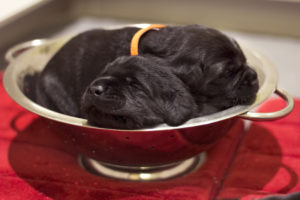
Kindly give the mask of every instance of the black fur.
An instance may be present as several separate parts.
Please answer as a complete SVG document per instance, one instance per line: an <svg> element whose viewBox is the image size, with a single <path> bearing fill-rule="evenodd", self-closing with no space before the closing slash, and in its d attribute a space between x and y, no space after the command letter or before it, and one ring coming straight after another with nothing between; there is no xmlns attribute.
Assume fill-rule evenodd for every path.
<svg viewBox="0 0 300 200"><path fill-rule="evenodd" d="M130 56L130 40L138 28L127 28L115 30L93 30L82 33L70 40L49 62L38 78L36 92L36 102L50 109L66 114L79 117L86 117L90 123L103 127L129 129L148 127L162 123L166 123L172 126L180 125L190 118L219 111L238 104L248 104L252 102L258 89L258 82L256 72L247 66L245 57L237 43L217 30L197 25L190 26L171 26L157 30L148 31L141 39L139 46L139 56Z"/></svg>

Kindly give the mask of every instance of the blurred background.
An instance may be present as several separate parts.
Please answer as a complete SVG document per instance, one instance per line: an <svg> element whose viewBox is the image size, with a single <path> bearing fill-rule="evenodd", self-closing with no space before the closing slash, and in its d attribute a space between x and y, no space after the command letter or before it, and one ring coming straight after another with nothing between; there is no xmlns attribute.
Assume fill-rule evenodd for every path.
<svg viewBox="0 0 300 200"><path fill-rule="evenodd" d="M291 94L296 97L300 97L300 46L300 0L228 0L224 1L214 0L114 0L26 0L22 1L18 0L0 0L0 68L3 69L7 64L4 59L5 52L12 46L25 41L40 38L58 37L64 35L72 34L95 28L111 28L128 24L137 23L194 24L201 24L216 28L266 55L275 65L279 74L279 86L287 90Z"/></svg>

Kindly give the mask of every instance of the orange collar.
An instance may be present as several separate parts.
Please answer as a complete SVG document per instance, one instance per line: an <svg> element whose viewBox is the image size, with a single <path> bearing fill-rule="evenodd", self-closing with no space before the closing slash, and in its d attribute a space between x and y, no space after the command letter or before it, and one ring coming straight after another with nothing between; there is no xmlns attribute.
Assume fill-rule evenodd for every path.
<svg viewBox="0 0 300 200"><path fill-rule="evenodd" d="M152 29L157 29L166 27L164 26L166 25L158 24L152 24L145 28L143 28L136 32L131 41L131 45L130 50L131 56L135 56L138 55L138 49L139 41L143 34Z"/></svg>

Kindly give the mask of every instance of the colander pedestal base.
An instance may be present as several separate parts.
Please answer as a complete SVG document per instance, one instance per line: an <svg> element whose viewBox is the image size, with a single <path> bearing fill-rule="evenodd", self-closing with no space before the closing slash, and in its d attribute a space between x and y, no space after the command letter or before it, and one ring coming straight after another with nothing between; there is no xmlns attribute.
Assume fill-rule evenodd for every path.
<svg viewBox="0 0 300 200"><path fill-rule="evenodd" d="M124 166L105 163L80 155L78 158L80 164L83 168L92 173L101 176L103 176L115 179L131 181L154 181L165 180L174 178L182 176L192 172L196 170L201 166L202 166L206 159L206 154L207 153L203 152L198 155L183 161L166 165L152 166Z"/></svg>

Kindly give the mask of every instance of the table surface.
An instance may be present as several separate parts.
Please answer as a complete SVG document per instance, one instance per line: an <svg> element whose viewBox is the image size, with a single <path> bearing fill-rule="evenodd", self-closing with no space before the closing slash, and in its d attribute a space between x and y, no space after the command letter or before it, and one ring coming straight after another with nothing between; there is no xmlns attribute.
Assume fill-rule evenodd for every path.
<svg viewBox="0 0 300 200"><path fill-rule="evenodd" d="M26 1L12 0L8 1L4 0L0 0L0 24L6 20L7 20L12 17L19 14L20 13L25 11L26 10L31 8L32 7L45 0L24 0Z"/></svg>

